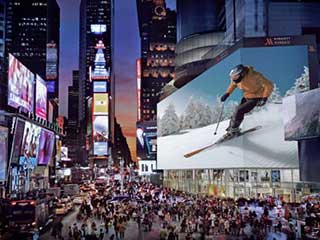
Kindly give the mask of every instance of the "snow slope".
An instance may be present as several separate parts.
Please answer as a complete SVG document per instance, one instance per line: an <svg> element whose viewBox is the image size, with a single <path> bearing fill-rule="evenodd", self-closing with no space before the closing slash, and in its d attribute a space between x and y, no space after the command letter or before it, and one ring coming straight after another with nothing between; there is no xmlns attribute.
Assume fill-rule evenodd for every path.
<svg viewBox="0 0 320 240"><path fill-rule="evenodd" d="M215 124L200 128L188 130L178 134L158 138L158 169L181 169L204 168L298 168L298 157L297 142L284 142L284 130L282 112L282 104L273 104L271 103L266 105L265 109L255 112L250 115L246 116L241 128L245 130L261 124L262 129L231 140L197 154L190 158L184 158L184 154L211 144L220 138L224 133L228 125L228 121L221 122L216 136L212 135L217 125Z"/></svg>

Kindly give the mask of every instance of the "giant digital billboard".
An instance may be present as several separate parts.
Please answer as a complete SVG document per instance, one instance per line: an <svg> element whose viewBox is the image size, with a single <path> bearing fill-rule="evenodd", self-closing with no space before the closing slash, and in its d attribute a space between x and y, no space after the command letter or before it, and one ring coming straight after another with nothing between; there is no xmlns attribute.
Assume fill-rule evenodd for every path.
<svg viewBox="0 0 320 240"><path fill-rule="evenodd" d="M285 115L284 113L285 135L286 140L298 140L314 138L320 137L320 89L315 89L313 90L294 95L284 98L284 107Z"/></svg>
<svg viewBox="0 0 320 240"><path fill-rule="evenodd" d="M51 43L47 44L46 65L46 76L47 80L52 79L52 80L56 80L57 78L57 74L58 56L58 52L57 47L55 43Z"/></svg>
<svg viewBox="0 0 320 240"><path fill-rule="evenodd" d="M46 120L47 118L47 89L45 81L40 77L41 76L36 75L36 116Z"/></svg>
<svg viewBox="0 0 320 240"><path fill-rule="evenodd" d="M94 151L94 155L101 156L108 155L108 139L109 127L108 116L93 116L93 135Z"/></svg>
<svg viewBox="0 0 320 240"><path fill-rule="evenodd" d="M0 125L0 181L5 181L6 179L7 173L8 155L8 128L2 127Z"/></svg>
<svg viewBox="0 0 320 240"><path fill-rule="evenodd" d="M37 164L37 155L40 137L41 131L41 127L38 126L29 122L25 122L24 134L23 136L20 155L19 164L23 166L23 168L28 169L26 168L33 169Z"/></svg>
<svg viewBox="0 0 320 240"><path fill-rule="evenodd" d="M299 168L297 142L288 142L284 140L283 109L282 98L298 91L300 87L297 83L309 68L308 45L292 46L258 47L239 48L189 83L163 100L158 105L158 169L228 168ZM245 89L249 86L239 84L223 105L220 100L221 96L225 94L230 84L234 88L235 84L229 78L230 69L239 64L243 64L251 72L256 71L260 78L264 77L273 84L273 91L266 104L262 107L256 107L247 113L240 127L242 132L255 128L256 130L250 131L246 134L207 148L202 151L196 151L214 143L224 135L230 123L231 118L238 121L239 117L235 112L242 99L242 92L239 88ZM222 118L216 135L214 135L222 109L223 111ZM304 78L303 88L307 89L309 78ZM260 87L266 88L264 82ZM260 91L257 87L256 91Z"/></svg>
<svg viewBox="0 0 320 240"><path fill-rule="evenodd" d="M21 147L24 131L25 125L25 121L19 118L18 117L15 121L15 127L14 131L13 140L11 151L11 155L10 162L14 164L18 164L20 155Z"/></svg>
<svg viewBox="0 0 320 240"><path fill-rule="evenodd" d="M33 112L34 100L34 74L28 69L12 55L9 53L9 58L8 81L8 105L13 106L11 107L17 108L21 107L23 111L29 112Z"/></svg>
<svg viewBox="0 0 320 240"><path fill-rule="evenodd" d="M93 99L94 102L93 107L93 114L96 115L107 115L108 113L108 95L107 93L101 94L103 93L95 93Z"/></svg>
<svg viewBox="0 0 320 240"><path fill-rule="evenodd" d="M145 121L143 122L138 122L137 124L136 133L137 151L137 155L139 159L146 160L154 160L156 159L157 151L157 122L155 121Z"/></svg>
<svg viewBox="0 0 320 240"><path fill-rule="evenodd" d="M43 128L42 127L39 143L37 158L38 160L38 165L48 165L52 157L53 148L55 143L55 137L54 133L50 131Z"/></svg>
<svg viewBox="0 0 320 240"><path fill-rule="evenodd" d="M106 81L93 81L93 92L96 93L104 93L108 92L107 83Z"/></svg>

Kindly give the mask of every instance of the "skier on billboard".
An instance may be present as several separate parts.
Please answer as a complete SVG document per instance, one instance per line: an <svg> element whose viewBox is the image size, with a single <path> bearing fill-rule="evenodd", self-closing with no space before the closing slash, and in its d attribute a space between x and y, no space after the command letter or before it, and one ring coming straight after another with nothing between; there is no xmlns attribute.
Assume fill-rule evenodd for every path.
<svg viewBox="0 0 320 240"><path fill-rule="evenodd" d="M261 106L265 105L267 101L273 90L273 83L267 79L260 73L254 70L253 67L240 64L236 66L231 70L229 75L231 80L231 82L225 94L220 98L223 103L232 93L237 87L243 91L243 97L240 103L237 107L230 121L229 126L226 130L228 131L223 137L227 139L231 138L240 134L240 129L239 127L244 119L244 115L248 113L252 110L257 106Z"/></svg>

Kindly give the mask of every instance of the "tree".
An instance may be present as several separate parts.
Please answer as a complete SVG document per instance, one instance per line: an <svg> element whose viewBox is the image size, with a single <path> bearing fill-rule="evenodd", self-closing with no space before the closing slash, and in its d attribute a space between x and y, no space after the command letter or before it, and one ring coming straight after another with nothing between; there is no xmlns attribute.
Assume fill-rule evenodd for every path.
<svg viewBox="0 0 320 240"><path fill-rule="evenodd" d="M179 119L176 113L174 105L170 103L165 111L165 112L163 116L160 120L159 129L159 136L164 136L176 133L179 131Z"/></svg>
<svg viewBox="0 0 320 240"><path fill-rule="evenodd" d="M277 88L276 84L274 84L274 87L272 92L269 98L268 99L268 103L282 103L282 99L281 94L278 87Z"/></svg>
<svg viewBox="0 0 320 240"><path fill-rule="evenodd" d="M309 68L305 66L304 67L304 71L299 78L297 78L293 87L286 92L285 96L289 96L294 95L297 93L306 91L310 89L309 78Z"/></svg>
<svg viewBox="0 0 320 240"><path fill-rule="evenodd" d="M184 129L191 129L196 127L197 122L198 118L197 113L197 104L193 97L190 97L189 101L188 101L186 109L184 113L184 117L183 126Z"/></svg>

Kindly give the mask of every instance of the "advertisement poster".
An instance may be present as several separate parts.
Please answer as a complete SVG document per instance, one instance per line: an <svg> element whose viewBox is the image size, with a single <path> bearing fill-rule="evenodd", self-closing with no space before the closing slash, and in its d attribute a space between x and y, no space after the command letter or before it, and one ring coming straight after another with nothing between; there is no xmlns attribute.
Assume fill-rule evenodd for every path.
<svg viewBox="0 0 320 240"><path fill-rule="evenodd" d="M160 102L157 107L158 119L158 149L157 156L159 169L221 168L263 168L290 169L299 167L297 142L285 141L284 134L285 130L283 122L285 113L283 109L283 98L308 89L309 83L308 71L309 67L308 49L307 45L293 46L259 47L239 48L190 82ZM249 69L262 75L272 83L273 89L265 105L261 107L256 106L247 113L239 127L242 132L251 129L256 129L246 134L226 141L189 156L188 154L215 143L224 136L233 116L243 97L243 91L237 87L223 104L220 99L226 92L231 83L229 76L230 70L241 63ZM214 134L222 111L223 112L216 136Z"/></svg>
<svg viewBox="0 0 320 240"><path fill-rule="evenodd" d="M68 148L66 147L61 147L61 160L63 161L64 160L68 160Z"/></svg>
<svg viewBox="0 0 320 240"><path fill-rule="evenodd" d="M284 114L285 136L285 140L299 140L315 138L320 137L320 89L315 89L313 90L294 95L284 98L284 110L286 114Z"/></svg>
<svg viewBox="0 0 320 240"><path fill-rule="evenodd" d="M55 142L55 137L54 133L45 129L41 129L41 133L39 143L37 159L38 159L38 165L48 165L52 157L52 153Z"/></svg>
<svg viewBox="0 0 320 240"><path fill-rule="evenodd" d="M29 112L33 112L34 100L34 74L28 69L12 55L9 53L9 58L8 81L8 105L13 106L11 107L17 108L21 107L23 111Z"/></svg>
<svg viewBox="0 0 320 240"><path fill-rule="evenodd" d="M13 141L11 152L11 157L10 162L14 164L18 164L20 155L21 147L24 131L25 125L25 121L19 118L17 118L15 124L15 128L14 132Z"/></svg>
<svg viewBox="0 0 320 240"><path fill-rule="evenodd" d="M108 135L109 131L108 124L108 116L93 116L93 133L94 151L94 155L102 156L107 155L108 155Z"/></svg>
<svg viewBox="0 0 320 240"><path fill-rule="evenodd" d="M0 181L5 181L6 179L7 172L8 154L8 128L2 127L0 127Z"/></svg>
<svg viewBox="0 0 320 240"><path fill-rule="evenodd" d="M43 79L42 80L40 76L36 75L36 116L46 120L47 118L47 89L45 81Z"/></svg>
<svg viewBox="0 0 320 240"><path fill-rule="evenodd" d="M279 183L280 181L280 170L272 170L271 173L271 181L274 183Z"/></svg>
<svg viewBox="0 0 320 240"><path fill-rule="evenodd" d="M57 63L58 57L58 52L57 47L55 43L51 43L47 44L46 65L46 77L47 79L56 80L57 78L57 67L58 61Z"/></svg>
<svg viewBox="0 0 320 240"><path fill-rule="evenodd" d="M94 98L93 113L95 115L108 115L108 94L102 94L96 93L98 94L94 94L93 100Z"/></svg>
<svg viewBox="0 0 320 240"><path fill-rule="evenodd" d="M140 159L145 160L149 160L156 159L157 149L157 125L156 121L146 121L144 122L139 122L137 125L136 135L137 149L137 155Z"/></svg>
<svg viewBox="0 0 320 240"><path fill-rule="evenodd" d="M108 89L107 88L107 82L105 81L94 81L93 84L93 92L96 93L106 93Z"/></svg>
<svg viewBox="0 0 320 240"><path fill-rule="evenodd" d="M28 169L33 169L37 164L37 154L39 143L41 132L41 127L38 126L29 122L25 122L25 126L24 133L22 141L20 156L19 162L25 169L30 168Z"/></svg>

